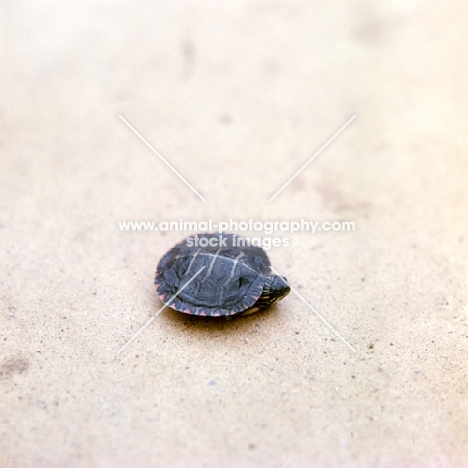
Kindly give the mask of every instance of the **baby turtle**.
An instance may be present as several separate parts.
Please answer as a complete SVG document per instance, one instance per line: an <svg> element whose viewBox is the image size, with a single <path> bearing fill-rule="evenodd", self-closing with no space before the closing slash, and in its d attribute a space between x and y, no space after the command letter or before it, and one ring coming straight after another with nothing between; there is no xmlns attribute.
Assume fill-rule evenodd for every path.
<svg viewBox="0 0 468 468"><path fill-rule="evenodd" d="M245 245L247 240L232 234L219 233L215 234L206 233L186 238L166 253L161 259L158 265L155 278L156 289L161 300L167 305L180 312L193 315L208 316L234 316L251 314L274 304L290 292L286 278L271 273L270 262L266 253L261 247Z"/></svg>

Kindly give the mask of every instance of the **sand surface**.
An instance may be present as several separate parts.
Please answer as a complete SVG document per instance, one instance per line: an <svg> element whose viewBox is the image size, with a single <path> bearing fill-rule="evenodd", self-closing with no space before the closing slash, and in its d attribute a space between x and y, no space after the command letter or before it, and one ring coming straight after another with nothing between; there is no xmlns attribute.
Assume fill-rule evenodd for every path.
<svg viewBox="0 0 468 468"><path fill-rule="evenodd" d="M466 1L333 1L57 2L2 2L0 30L0 205L0 466L9 468L246 467L468 467L468 294L467 290L468 186L467 130L468 124L468 54ZM174 221L191 220L354 221L355 232L275 232L271 236L288 238L289 247L268 250L273 266L288 278L295 291L267 312L231 321L196 318L165 309L120 355L118 351L162 306L154 291L153 279L157 261L173 245L192 232L120 231L120 221ZM269 204L268 200L354 115L355 119ZM188 181L190 188L119 118L119 113ZM325 325L310 307L320 314L340 336Z"/></svg>

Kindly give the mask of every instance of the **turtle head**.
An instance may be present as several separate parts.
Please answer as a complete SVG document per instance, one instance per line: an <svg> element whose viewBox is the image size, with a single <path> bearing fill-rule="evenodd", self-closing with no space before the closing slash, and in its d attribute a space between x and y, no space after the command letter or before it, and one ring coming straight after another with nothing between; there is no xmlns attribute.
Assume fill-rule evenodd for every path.
<svg viewBox="0 0 468 468"><path fill-rule="evenodd" d="M257 312L262 309L268 308L284 297L290 292L290 288L285 277L283 277L276 275L268 275L265 281L262 293L254 305L240 315L248 315Z"/></svg>
<svg viewBox="0 0 468 468"><path fill-rule="evenodd" d="M283 277L276 275L268 275L266 280L264 286L262 294L255 305L261 308L265 308L271 306L284 297L290 292L290 288L285 277Z"/></svg>

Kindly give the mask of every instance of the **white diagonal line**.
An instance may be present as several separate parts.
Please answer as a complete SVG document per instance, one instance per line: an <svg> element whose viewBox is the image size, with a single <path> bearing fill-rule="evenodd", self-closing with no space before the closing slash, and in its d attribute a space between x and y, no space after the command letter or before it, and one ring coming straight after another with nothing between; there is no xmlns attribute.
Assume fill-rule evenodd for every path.
<svg viewBox="0 0 468 468"><path fill-rule="evenodd" d="M297 172L269 199L268 202L269 203L277 197L296 177L316 158L335 138L355 119L357 115L355 115L350 119L349 119L347 123L330 138L327 143L320 148Z"/></svg>
<svg viewBox="0 0 468 468"><path fill-rule="evenodd" d="M170 169L198 196L203 202L207 202L207 201L176 169L156 150L137 130L130 124L118 113L119 118L143 141Z"/></svg>
<svg viewBox="0 0 468 468"><path fill-rule="evenodd" d="M283 280L300 299L310 308L327 327L331 329L338 338L342 341L355 353L357 352L344 338L341 334L330 325L327 320L316 311L298 292L298 291L285 281ZM270 267L274 273L283 278L273 267Z"/></svg>
<svg viewBox="0 0 468 468"><path fill-rule="evenodd" d="M185 289L206 266L202 266L198 271L183 287L166 302L164 306L160 309L146 322L144 326L140 328L124 346L119 350L117 354L119 354L145 329L165 308L169 306L173 299Z"/></svg>

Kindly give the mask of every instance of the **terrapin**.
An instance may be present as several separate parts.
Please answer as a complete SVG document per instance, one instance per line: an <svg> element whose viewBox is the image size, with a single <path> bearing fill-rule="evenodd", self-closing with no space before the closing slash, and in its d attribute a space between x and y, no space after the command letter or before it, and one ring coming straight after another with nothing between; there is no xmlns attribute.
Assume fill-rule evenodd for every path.
<svg viewBox="0 0 468 468"><path fill-rule="evenodd" d="M155 282L158 295L163 303L180 312L193 315L218 317L223 316L230 317L250 314L271 306L291 292L286 278L271 273L269 257L261 247L248 245L247 239L231 234L217 233L219 234L204 233L184 239L167 252L161 259L157 267Z"/></svg>

